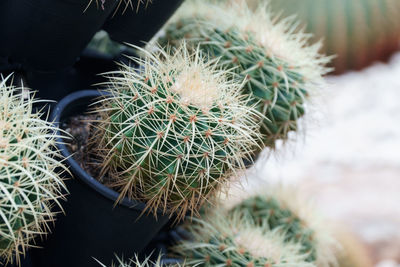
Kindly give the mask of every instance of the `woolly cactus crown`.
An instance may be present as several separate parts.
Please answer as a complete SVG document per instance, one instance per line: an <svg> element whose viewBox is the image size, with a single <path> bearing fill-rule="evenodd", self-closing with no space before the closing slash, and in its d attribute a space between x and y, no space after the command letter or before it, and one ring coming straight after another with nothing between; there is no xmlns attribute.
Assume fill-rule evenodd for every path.
<svg viewBox="0 0 400 267"><path fill-rule="evenodd" d="M301 195L295 188L279 186L270 186L269 189L260 191L261 193L252 195L238 202L238 199L230 199L229 206L233 206L231 213L241 212L257 225L268 225L272 230L277 229L285 234L285 240L295 242L302 245L301 252L307 255L306 261L314 263L318 266L325 267L336 266L335 252L338 244L334 241L329 228L316 211L314 206Z"/></svg>
<svg viewBox="0 0 400 267"><path fill-rule="evenodd" d="M0 82L0 208L0 257L8 261L19 260L20 256L25 254L26 250L35 235L45 234L48 227L47 224L52 221L54 214L52 206L56 205L60 207L59 199L62 195L61 190L65 189L59 171L65 169L59 160L60 155L55 148L55 129L52 125L40 119L41 114L32 111L32 105L35 101L27 95L28 99L24 101L22 89L6 85L8 78Z"/></svg>
<svg viewBox="0 0 400 267"><path fill-rule="evenodd" d="M93 138L99 152L104 156L103 171L111 176L110 186L121 192L120 198L126 196L146 202L149 210L155 213L159 208L163 211L176 211L180 217L185 215L186 211L197 212L198 207L224 183L226 179L245 168L243 159L249 157L257 143L259 136L257 121L259 116L255 109L248 106L245 97L239 95L240 85L226 76L230 73L217 69L215 61L206 62L198 50L191 55L184 45L171 56L168 52L162 51L151 53L141 49L144 55L143 59L134 59L142 68L138 70L128 66L124 66L110 78L109 89L111 96L99 101L100 106L94 111L101 115L98 134Z"/></svg>
<svg viewBox="0 0 400 267"><path fill-rule="evenodd" d="M240 266L247 267L252 266L256 267L267 266L272 267L276 266L285 267L293 266L302 267L313 267L313 264L305 262L305 255L300 253L301 245L286 241L284 235L276 230L271 230L266 226L256 226L253 221L244 216L239 212L235 213L234 216L227 216L222 210L217 210L203 220L196 219L194 223L186 226L192 236L192 240L184 240L173 249L179 255L186 258L187 264L198 264L202 266Z"/></svg>
<svg viewBox="0 0 400 267"><path fill-rule="evenodd" d="M165 37L160 39L160 43L173 45L181 39L185 39L195 47L199 45L203 51L213 57L221 57L220 65L233 70L241 79L246 81L243 92L253 97L252 103L258 103L257 109L266 116L261 125L261 130L265 137L264 144L273 148L277 139L286 139L289 131L297 130L297 120L305 114L305 101L323 82L321 76L329 70L324 66L331 59L319 54L320 43L308 44L310 36L302 31L297 31L298 25L293 18L280 19L272 15L268 8L268 2L262 4L254 11L249 8L245 1L218 3L208 1L194 0L184 4L174 17L165 27Z"/></svg>

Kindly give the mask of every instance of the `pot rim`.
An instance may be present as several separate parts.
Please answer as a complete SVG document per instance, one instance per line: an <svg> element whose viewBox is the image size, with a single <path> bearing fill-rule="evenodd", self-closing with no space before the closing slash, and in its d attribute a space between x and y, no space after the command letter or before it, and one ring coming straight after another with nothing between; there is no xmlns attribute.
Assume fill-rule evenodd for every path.
<svg viewBox="0 0 400 267"><path fill-rule="evenodd" d="M116 203L119 196L117 192L104 185L90 175L79 165L77 161L73 159L72 154L68 149L62 137L57 137L57 146L61 153L65 157L65 161L70 168L76 179L78 179L105 197L114 202L118 206L120 205L130 209L144 211L146 207L145 203L124 197L120 202ZM50 117L53 124L58 128L60 124L60 119L66 107L72 103L82 98L95 98L107 94L107 92L98 90L81 90L72 93L66 96L60 101L56 105L51 113ZM163 216L168 215L168 212L164 212L158 209L157 212L157 216ZM62 136L59 128L57 130L57 135Z"/></svg>

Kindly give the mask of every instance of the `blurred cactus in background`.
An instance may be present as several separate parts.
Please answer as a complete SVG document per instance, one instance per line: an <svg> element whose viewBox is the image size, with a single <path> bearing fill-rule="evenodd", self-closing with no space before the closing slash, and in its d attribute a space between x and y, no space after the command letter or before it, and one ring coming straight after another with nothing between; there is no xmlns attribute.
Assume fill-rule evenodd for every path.
<svg viewBox="0 0 400 267"><path fill-rule="evenodd" d="M261 266L278 267L314 267L315 265L305 261L306 255L301 252L301 244L286 240L284 233L276 229L272 230L266 225L257 225L249 217L243 216L240 211L228 216L222 211L217 209L203 219L195 219L194 223L186 226L192 238L191 240L183 240L172 250L179 256L186 259L187 264L191 266L197 264L200 266L234 266L247 267L251 266L256 267Z"/></svg>
<svg viewBox="0 0 400 267"><path fill-rule="evenodd" d="M260 4L254 11L248 7L245 1L224 2L192 0L185 3L165 27L165 36L160 38L159 42L163 45L169 44L174 46L184 38L194 47L199 47L212 58L220 57L219 65L236 73L239 79L246 81L242 93L251 96L250 104L257 104L258 111L265 115L261 125L261 131L264 136L263 144L274 149L276 140L286 140L290 131L296 131L298 127L298 120L306 113L306 102L323 83L321 76L329 71L324 65L331 59L318 53L322 43L309 44L310 35L298 28L298 23L292 18L280 19L271 14L267 4Z"/></svg>
<svg viewBox="0 0 400 267"><path fill-rule="evenodd" d="M112 57L118 56L124 50L126 46L111 40L107 32L106 32L102 30L96 33L88 45L87 48Z"/></svg>
<svg viewBox="0 0 400 267"><path fill-rule="evenodd" d="M286 15L295 15L306 27L307 31L314 34L313 40L318 40L322 38L324 41L324 52L330 55L338 55L331 64L335 69L335 73L339 74L351 69L360 69L367 66L375 61L388 59L389 56L400 48L400 1L396 0L337 0L333 1L329 0L270 0L272 8L275 13L282 12ZM254 4L260 0L248 0Z"/></svg>
<svg viewBox="0 0 400 267"><path fill-rule="evenodd" d="M310 206L308 202L301 198L299 193L293 188L273 186L259 194L251 196L237 204L230 210L231 214L240 211L257 225L267 225L272 231L277 229L285 235L285 241L295 242L301 244L301 253L306 254L306 261L314 263L320 267L336 266L335 251L337 247L329 229L316 213L314 207Z"/></svg>
<svg viewBox="0 0 400 267"><path fill-rule="evenodd" d="M7 85L11 78L0 81L0 203L0 262L2 257L7 262L19 261L21 256L25 255L26 249L31 246L32 239L37 235L45 235L48 229L48 224L52 222L55 213L52 208L55 205L61 207L59 201L62 196L64 185L60 175L64 168L60 160L60 155L55 147L57 135L55 136L56 129L51 124L40 119L42 114L32 110L32 106L36 102L28 92L22 89Z"/></svg>
<svg viewBox="0 0 400 267"><path fill-rule="evenodd" d="M240 96L241 85L228 77L230 72L218 69L216 61L205 61L199 50L190 54L186 49L186 45L182 45L173 55L161 50L153 53L137 48L143 55L143 59L131 58L141 66L139 70L123 64L121 70L110 74L108 85L110 95L99 101L99 105L94 112L101 116L100 123L96 126L98 130L93 139L98 154L103 155L103 174L111 176L107 184L121 193L120 198L127 197L145 202L149 211L156 215L157 210L168 212L176 212L178 218L182 218L188 211L195 214L203 202L210 196L215 194L222 184L233 175L238 175L245 167L243 160L250 159L260 137L257 121L260 116L255 109L248 105L246 96Z"/></svg>

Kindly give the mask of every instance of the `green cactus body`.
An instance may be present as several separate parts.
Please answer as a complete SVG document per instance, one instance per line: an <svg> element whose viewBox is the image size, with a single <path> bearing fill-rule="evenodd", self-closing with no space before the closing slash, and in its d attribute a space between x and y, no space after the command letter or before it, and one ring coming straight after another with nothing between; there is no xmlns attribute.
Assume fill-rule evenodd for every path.
<svg viewBox="0 0 400 267"><path fill-rule="evenodd" d="M301 244L301 253L307 255L305 261L314 263L318 266L335 266L336 263L334 254L336 249L334 241L330 240L328 227L321 229L319 218L315 217L307 203L298 198L295 191L280 188L276 188L270 191L275 193L266 193L255 195L244 200L234 206L230 211L230 213L242 212L245 216L251 220L257 225L266 225L272 230L278 230L285 234L285 241L295 242Z"/></svg>
<svg viewBox="0 0 400 267"><path fill-rule="evenodd" d="M396 0L338 0L334 1L328 0L272 0L271 5L274 11L279 12L283 11L287 15L291 15L296 14L300 21L307 27L307 31L314 34L313 40L324 39L324 52L337 55L332 64L338 74L350 69L360 69L377 60L385 60L395 51L399 50L400 40L400 2Z"/></svg>
<svg viewBox="0 0 400 267"><path fill-rule="evenodd" d="M213 58L218 56L220 65L236 73L240 79L245 81L243 93L252 97L251 104L257 103L257 110L265 115L261 125L261 133L265 135L264 144L271 147L275 147L275 141L279 139L286 140L288 132L298 130L298 119L305 114L305 102L317 84L321 82L320 76L327 71L323 66L329 59L318 54L319 44L310 47L306 46L309 36L302 32L296 34L292 32L297 26L291 18L276 23L265 6L261 6L259 10L255 12L251 11L246 5L213 3L205 1L189 1L165 28L165 36L160 39L160 43L173 45L179 40L186 39L194 46L199 45L202 50ZM206 13L202 10L212 10Z"/></svg>
<svg viewBox="0 0 400 267"><path fill-rule="evenodd" d="M227 216L223 213L214 213L203 220L197 220L192 224L187 226L193 240L187 240L183 241L172 249L181 257L185 257L188 264L199 264L199 266L216 266L263 267L267 266L272 267L276 266L285 267L293 266L302 267L311 266L316 266L304 260L305 255L300 252L300 245L292 242L286 241L283 234L275 230L271 230L267 227L263 226L257 226L251 221L237 213L233 216Z"/></svg>
<svg viewBox="0 0 400 267"><path fill-rule="evenodd" d="M301 252L309 255L306 260L312 262L316 261L316 251L313 236L314 231L303 224L303 222L289 209L281 206L278 200L273 198L267 198L260 196L255 196L245 200L234 208L234 210L241 210L246 212L248 216L254 220L258 224L266 223L272 229L281 228L284 233L285 231L286 240L298 242L302 243L302 248Z"/></svg>
<svg viewBox="0 0 400 267"><path fill-rule="evenodd" d="M201 203L209 196L214 193L226 179L244 168L243 158L248 157L256 145L259 134L256 121L258 116L254 108L248 108L246 101L237 94L241 87L235 82L227 81L226 72L216 69L213 62L205 63L198 50L194 55L189 55L184 46L171 57L164 52L156 53L142 52L146 54L145 59L139 60L143 67L142 72L128 66L123 66L119 76L111 77L109 83L111 96L101 101L101 106L95 111L103 117L93 142L101 145L97 148L105 158L103 169L110 174L112 180L109 185L121 192L120 197L126 196L146 202L148 208L154 212L158 209L177 212L180 217L188 211L196 212Z"/></svg>
<svg viewBox="0 0 400 267"><path fill-rule="evenodd" d="M65 187L56 168L65 169L57 158L59 154L55 148L55 129L50 123L40 120L41 114L32 112L33 99L23 100L22 90L6 85L7 79L0 82L0 196L0 257L7 261L19 260L20 255L25 255L25 251L34 235L44 234L48 223L52 221L54 214L51 209L54 204L59 205L58 199L62 196L61 189Z"/></svg>

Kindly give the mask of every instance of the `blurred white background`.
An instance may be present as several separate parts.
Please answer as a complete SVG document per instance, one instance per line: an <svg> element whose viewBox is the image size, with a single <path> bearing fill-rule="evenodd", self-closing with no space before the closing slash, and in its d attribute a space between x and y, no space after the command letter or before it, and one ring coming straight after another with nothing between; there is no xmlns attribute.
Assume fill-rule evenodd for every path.
<svg viewBox="0 0 400 267"><path fill-rule="evenodd" d="M388 64L378 63L360 72L352 72L339 76L328 78L329 86L321 91L321 97L316 100L316 114L306 122L307 128L295 142L290 142L279 148L277 153L267 159L260 159L250 172L247 187L258 186L263 181L273 181L301 185L307 194L314 197L320 210L333 221L339 222L357 234L370 250L376 265L380 267L400 266L400 53L393 57Z"/></svg>

